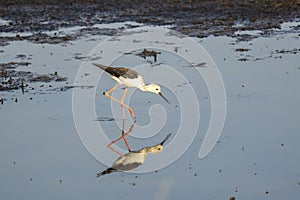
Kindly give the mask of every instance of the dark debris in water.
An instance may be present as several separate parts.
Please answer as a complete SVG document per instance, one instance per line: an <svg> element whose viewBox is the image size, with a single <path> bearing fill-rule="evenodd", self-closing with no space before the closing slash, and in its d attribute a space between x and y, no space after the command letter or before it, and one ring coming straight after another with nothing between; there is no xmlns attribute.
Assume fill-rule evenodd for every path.
<svg viewBox="0 0 300 200"><path fill-rule="evenodd" d="M0 104L3 105L4 103L4 101L8 100L4 98L0 98Z"/></svg>
<svg viewBox="0 0 300 200"><path fill-rule="evenodd" d="M191 63L188 65L183 66L185 67L194 67L205 68L206 67L206 63L204 62L200 63Z"/></svg>
<svg viewBox="0 0 300 200"><path fill-rule="evenodd" d="M15 40L29 40L38 43L50 43L55 44L73 40L85 34L114 34L119 30L113 29L100 29L92 27L96 24L132 21L150 25L171 25L178 31L189 36L206 37L210 35L238 37L244 41L258 36L246 35L235 35L236 31L262 30L261 35L270 35L274 29L280 30L280 23L285 22L292 21L300 18L300 1L272 0L205 0L199 1L191 0L187 1L167 0L161 0L153 1L143 0L139 1L125 0L121 1L115 0L108 1L94 0L90 1L80 0L72 0L62 1L58 0L46 1L37 0L33 1L26 0L20 1L1 1L0 17L6 20L9 20L7 24L1 25L1 32L16 33L15 37L0 37L0 45L7 45L8 41ZM78 26L86 27L79 33L61 36L58 34L52 36L42 33L46 31L55 31L61 28L73 27ZM31 36L20 36L24 32L33 33Z"/></svg>
<svg viewBox="0 0 300 200"><path fill-rule="evenodd" d="M60 76L56 71L54 73L46 74L41 74L35 73L28 71L19 71L16 69L18 66L27 65L22 62L11 62L7 63L2 63L0 64L1 68L0 75L0 91L6 91L17 90L21 89L23 93L27 91L26 89L29 88L34 88L30 85L33 83L39 82L43 83L56 82L65 82L67 81L67 77Z"/></svg>
<svg viewBox="0 0 300 200"><path fill-rule="evenodd" d="M31 82L52 82L50 81L62 82L67 81L67 77L62 77L60 76L56 73L53 73L49 74L45 74L41 75L37 74L30 74L27 78L28 81Z"/></svg>
<svg viewBox="0 0 300 200"><path fill-rule="evenodd" d="M2 71L8 69L14 69L19 66L28 66L32 63L26 62L10 62L6 63L2 63L0 64Z"/></svg>
<svg viewBox="0 0 300 200"><path fill-rule="evenodd" d="M248 58L239 58L238 61L240 61L244 62L248 61Z"/></svg>
<svg viewBox="0 0 300 200"><path fill-rule="evenodd" d="M0 44L1 46L8 45L8 41L20 41L27 40L32 42L35 43L44 44L42 43L53 44L57 44L66 42L71 41L76 39L77 37L76 35L60 36L61 37L55 36L50 36L47 34L43 34L37 33L39 34L35 34L27 36L23 36L19 34L14 35L16 36L10 37L0 37Z"/></svg>
<svg viewBox="0 0 300 200"><path fill-rule="evenodd" d="M241 58L238 59L238 61L240 61L245 62L250 60L251 61L255 61L253 62L260 61L270 59L281 59L285 56L283 55L295 55L300 53L300 48L293 48L291 49L278 49L270 52L270 55L263 57L259 57L253 58L252 56L248 55L240 54ZM251 51L251 49L246 49L240 48L242 49L237 49L234 51L238 52L245 53L243 52Z"/></svg>
<svg viewBox="0 0 300 200"><path fill-rule="evenodd" d="M296 48L292 49L287 49L275 50L275 53L278 54L298 54L300 52L300 48L298 49L299 48Z"/></svg>
<svg viewBox="0 0 300 200"><path fill-rule="evenodd" d="M93 61L98 60L102 57L100 56L85 56L80 53L76 53L73 58L77 60L88 61Z"/></svg>
<svg viewBox="0 0 300 200"><path fill-rule="evenodd" d="M110 117L99 117L93 121L97 121L106 122L115 121L115 119Z"/></svg>
<svg viewBox="0 0 300 200"><path fill-rule="evenodd" d="M46 90L49 91L60 91L64 92L69 90L72 89L76 88L83 89L90 89L95 87L93 86L74 86L66 85L64 86L59 87L55 88Z"/></svg>
<svg viewBox="0 0 300 200"><path fill-rule="evenodd" d="M23 54L20 54L16 55L16 58L19 59L25 59L26 57L27 56Z"/></svg>
<svg viewBox="0 0 300 200"><path fill-rule="evenodd" d="M158 53L159 54L160 54L162 53L154 50L150 50L144 49L143 51L137 54L139 56L143 58L144 59L146 59L148 57L152 57L154 58L154 62L158 61L157 60Z"/></svg>
<svg viewBox="0 0 300 200"><path fill-rule="evenodd" d="M238 48L234 50L237 52L247 52L251 50L252 49L244 48Z"/></svg>

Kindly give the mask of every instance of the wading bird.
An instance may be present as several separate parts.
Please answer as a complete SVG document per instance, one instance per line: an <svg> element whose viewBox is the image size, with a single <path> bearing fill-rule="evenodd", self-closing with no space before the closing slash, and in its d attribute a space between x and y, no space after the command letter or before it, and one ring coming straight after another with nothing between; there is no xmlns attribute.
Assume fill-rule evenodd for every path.
<svg viewBox="0 0 300 200"><path fill-rule="evenodd" d="M160 153L163 149L163 145L170 136L172 134L168 134L164 140L160 143L154 146L148 147L143 148L137 151L131 151L121 156L113 163L112 167L109 168L102 172L97 174L97 177L115 172L124 171L128 171L136 168L141 165L145 162L146 156L148 153L152 153L156 154Z"/></svg>
<svg viewBox="0 0 300 200"><path fill-rule="evenodd" d="M127 91L128 87L135 87L145 92L152 92L159 95L168 103L169 103L168 99L161 94L161 89L159 85L155 84L153 84L145 85L143 77L137 72L131 69L122 67L114 67L106 66L99 64L94 63L92 64L110 74L111 78L115 80L117 83L115 86L106 92L105 91L105 96L109 98L123 106L127 108L133 118L135 115L131 107L125 104L124 103L123 101ZM120 85L125 85L126 87L124 91L123 96L121 101L111 96L110 93L117 89Z"/></svg>

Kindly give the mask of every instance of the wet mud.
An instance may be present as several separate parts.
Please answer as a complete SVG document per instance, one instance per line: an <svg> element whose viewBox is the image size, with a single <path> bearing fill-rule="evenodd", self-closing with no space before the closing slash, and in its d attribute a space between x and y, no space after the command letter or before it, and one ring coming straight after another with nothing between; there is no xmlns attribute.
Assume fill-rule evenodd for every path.
<svg viewBox="0 0 300 200"><path fill-rule="evenodd" d="M75 40L86 35L113 35L125 29L145 24L152 25L168 25L179 32L190 36L205 37L212 35L217 36L228 36L237 38L237 42L250 40L256 37L267 36L289 32L299 32L299 25L295 26L288 30L281 31L281 23L295 20L300 18L300 0L293 1L275 0L216 0L180 1L176 0L136 1L125 0L121 1L114 0L110 1L90 0L61 1L55 0L48 1L32 0L6 1L0 0L0 27L1 31L0 40L0 46L10 45L9 42L26 40L33 43L60 44ZM20 66L31 66L30 58L20 53L16 58L22 62L0 63L0 91L20 90L24 93L32 89L31 84L36 83L64 82L64 86L60 88L48 88L48 90L66 91L73 87L65 84L68 78L61 76L56 72L48 74L39 74L16 69ZM254 58L248 55L251 49L245 48L238 48L234 50L240 54L238 61L245 62L251 60L258 61L274 57L279 58L284 54L298 54L300 49L279 49L268 57ZM132 21L140 23L140 25L125 24L116 28L102 28L93 25ZM152 57L155 63L160 52L145 50L137 55L143 58ZM59 31L63 28L71 28L73 27L81 27L67 33ZM260 30L259 34L241 34L242 31ZM74 55L74 59L85 60L93 59L80 55ZM198 67L205 67L205 63L201 63ZM1 49L0 54L5 52ZM40 88L45 86L41 83Z"/></svg>
<svg viewBox="0 0 300 200"><path fill-rule="evenodd" d="M39 43L61 43L73 40L85 34L101 34L114 35L119 29L123 29L127 27L115 29L103 29L91 26L98 24L131 21L152 25L170 25L176 30L189 36L206 37L210 35L219 36L227 35L225 36L237 37L241 40L249 40L256 36L244 34L240 35L235 33L238 31L257 30L261 30L261 36L266 36L274 33L274 29L280 30L280 23L285 22L292 21L300 17L300 0L291 1L279 0L204 0L192 1L194 0L183 1L174 0L138 1L126 0L120 1L116 0L106 1L95 0L85 1L81 0L69 1L60 1L56 0L48 1L32 0L6 1L0 0L0 18L9 21L5 24L0 24L1 32L10 32L15 33L15 37L0 37L0 45L6 45L9 40L28 40ZM87 27L75 33L61 36L58 32L51 36L44 33L46 31L55 31L61 28L73 27L80 26ZM29 36L21 36L22 32L28 32L33 34ZM292 31L299 31L300 27L296 26Z"/></svg>

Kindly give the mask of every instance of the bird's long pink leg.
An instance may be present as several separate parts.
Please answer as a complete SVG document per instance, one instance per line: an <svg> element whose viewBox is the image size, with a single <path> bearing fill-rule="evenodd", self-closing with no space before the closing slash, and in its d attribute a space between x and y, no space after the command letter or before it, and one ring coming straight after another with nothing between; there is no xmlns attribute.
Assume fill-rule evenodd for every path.
<svg viewBox="0 0 300 200"><path fill-rule="evenodd" d="M128 88L127 86L124 90L121 101L124 105L124 100L126 93L128 89ZM122 109L122 115L124 121L125 118L125 111L124 106L121 105ZM124 127L124 122L123 125Z"/></svg>
<svg viewBox="0 0 300 200"><path fill-rule="evenodd" d="M108 95L120 86L120 84L116 84L114 87L109 90L110 91L105 92L105 96L120 104L122 106L126 107L130 113L132 117L135 117L135 115L131 107L130 107L117 99L116 99L110 95ZM125 94L122 94L125 96L127 89L126 91L126 88L124 92Z"/></svg>

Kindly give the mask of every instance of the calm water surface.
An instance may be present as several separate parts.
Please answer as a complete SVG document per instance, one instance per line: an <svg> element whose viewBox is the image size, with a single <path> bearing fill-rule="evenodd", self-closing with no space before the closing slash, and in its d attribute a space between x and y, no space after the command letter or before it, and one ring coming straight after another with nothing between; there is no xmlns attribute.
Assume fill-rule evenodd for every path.
<svg viewBox="0 0 300 200"><path fill-rule="evenodd" d="M242 199L283 199L287 197L294 199L300 196L300 153L299 148L300 94L299 90L300 80L299 37L295 32L266 38L259 38L246 42L237 43L235 39L224 37L211 37L203 39L196 39L210 54L218 66L223 78L226 90L228 107L225 125L221 137L212 152L203 160L198 159L198 154L210 117L210 100L204 97L209 96L203 80L195 80L192 75L189 80L203 92L198 96L201 110L201 119L199 131L190 148L173 164L159 171L145 174L125 173L117 173L97 178L95 174L107 168L91 156L80 141L73 121L72 104L72 89L65 91L59 89L67 83L36 83L33 90L23 94L19 91L1 92L0 97L7 99L0 107L1 136L0 145L0 199L135 199L139 198L148 199L228 199L232 196ZM100 42L107 37L97 36L87 36L71 43L61 45L33 44L25 41L12 43L2 47L1 62L19 61L18 54L26 54L32 64L28 67L20 67L17 69L39 73L52 73L56 71L61 75L69 77L67 85L73 85L76 73L83 60L80 56L85 56ZM97 88L96 112L101 120L91 119L102 124L111 140L121 132L114 121L102 120L111 117L110 101L101 94L116 83L105 75ZM163 100L156 96L137 91L130 103L135 106L137 117L137 125L144 125L151 122L147 113L151 104L160 104ZM173 107L177 102L171 91L165 90L173 105L165 108L168 114L167 126L163 132L176 132L180 112ZM128 138L134 150L157 142L166 135L145 140L140 140L133 137ZM127 55L116 61L116 65L133 65L148 61L133 55ZM159 58L164 62L177 68L184 67L184 63L179 64L167 53L162 52ZM192 74L194 69L186 67L185 72ZM177 83L179 93L181 83ZM299 48L294 54L291 50ZM237 49L249 49L243 51Z"/></svg>

